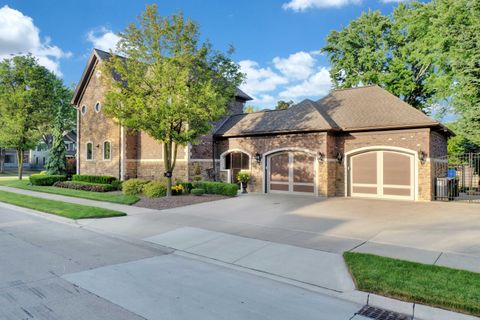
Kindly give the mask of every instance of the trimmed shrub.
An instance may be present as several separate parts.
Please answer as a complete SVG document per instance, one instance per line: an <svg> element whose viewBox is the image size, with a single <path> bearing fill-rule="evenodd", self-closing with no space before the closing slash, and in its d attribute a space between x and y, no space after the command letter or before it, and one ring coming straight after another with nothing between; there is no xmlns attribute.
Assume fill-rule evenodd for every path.
<svg viewBox="0 0 480 320"><path fill-rule="evenodd" d="M199 188L204 189L207 194L217 194L232 197L237 195L238 191L238 184L220 182L204 181L201 182L194 182L193 184L194 188Z"/></svg>
<svg viewBox="0 0 480 320"><path fill-rule="evenodd" d="M183 187L184 193L190 193L193 188L193 184L190 182L182 182L181 184Z"/></svg>
<svg viewBox="0 0 480 320"><path fill-rule="evenodd" d="M51 186L56 182L61 181L65 181L67 176L63 175L52 175L38 174L34 174L29 177L29 179L31 184L37 186Z"/></svg>
<svg viewBox="0 0 480 320"><path fill-rule="evenodd" d="M195 195L196 196L200 196L204 194L205 192L205 190L200 188L193 188L195 189L191 189L191 194Z"/></svg>
<svg viewBox="0 0 480 320"><path fill-rule="evenodd" d="M72 181L80 181L92 183L103 184L112 184L112 182L117 180L115 177L111 176L106 176L86 175L73 175L72 177Z"/></svg>
<svg viewBox="0 0 480 320"><path fill-rule="evenodd" d="M148 182L147 180L139 179L129 179L131 180L124 181L122 184L122 190L125 195L135 195L135 196L139 195L143 193L143 189L144 187Z"/></svg>
<svg viewBox="0 0 480 320"><path fill-rule="evenodd" d="M111 184L115 191L116 190L122 190L122 187L123 181L117 180L113 180Z"/></svg>
<svg viewBox="0 0 480 320"><path fill-rule="evenodd" d="M163 197L166 196L167 192L167 186L165 181L159 180L155 180L157 181L152 181L143 186L143 193L146 197L153 198Z"/></svg>
<svg viewBox="0 0 480 320"><path fill-rule="evenodd" d="M95 192L104 192L113 191L114 189L112 185L108 184L99 184L91 183L80 181L57 181L53 186L61 188L65 188L79 190Z"/></svg>
<svg viewBox="0 0 480 320"><path fill-rule="evenodd" d="M48 171L44 170L42 171L40 171L39 175L47 175L48 173Z"/></svg>

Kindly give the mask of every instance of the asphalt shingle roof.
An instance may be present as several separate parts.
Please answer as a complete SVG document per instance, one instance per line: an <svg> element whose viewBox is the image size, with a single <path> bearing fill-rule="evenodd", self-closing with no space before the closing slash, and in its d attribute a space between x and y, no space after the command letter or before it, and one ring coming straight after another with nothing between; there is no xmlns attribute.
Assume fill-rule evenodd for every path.
<svg viewBox="0 0 480 320"><path fill-rule="evenodd" d="M215 133L216 136L244 136L283 132L281 133L308 131L328 131L335 130L348 131L393 128L421 127L438 126L439 123L385 90L377 86L367 86L358 88L346 89L333 91L325 97L317 101L305 100L285 110L272 110L245 114L231 115Z"/></svg>

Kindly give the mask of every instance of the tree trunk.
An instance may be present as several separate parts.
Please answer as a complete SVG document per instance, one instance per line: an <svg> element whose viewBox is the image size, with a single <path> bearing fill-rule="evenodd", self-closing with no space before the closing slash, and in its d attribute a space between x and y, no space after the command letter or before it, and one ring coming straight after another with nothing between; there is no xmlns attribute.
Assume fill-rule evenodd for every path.
<svg viewBox="0 0 480 320"><path fill-rule="evenodd" d="M17 150L17 154L18 172L18 179L21 180L23 179L23 162L24 150L18 149Z"/></svg>
<svg viewBox="0 0 480 320"><path fill-rule="evenodd" d="M0 148L0 174L3 173L4 173L5 169L5 165L4 167L5 161L5 150L6 152L5 148Z"/></svg>
<svg viewBox="0 0 480 320"><path fill-rule="evenodd" d="M167 197L173 196L172 195L172 186L173 172L176 164L177 154L177 144L174 144L171 140L168 142L164 143L164 165L167 181Z"/></svg>

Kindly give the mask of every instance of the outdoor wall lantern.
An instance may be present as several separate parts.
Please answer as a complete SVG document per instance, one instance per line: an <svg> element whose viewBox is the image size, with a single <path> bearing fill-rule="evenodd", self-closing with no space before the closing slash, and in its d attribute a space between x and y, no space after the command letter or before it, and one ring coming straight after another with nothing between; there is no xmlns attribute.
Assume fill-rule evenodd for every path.
<svg viewBox="0 0 480 320"><path fill-rule="evenodd" d="M418 152L418 156L419 160L423 163L426 161L427 155L424 151L420 150Z"/></svg>
<svg viewBox="0 0 480 320"><path fill-rule="evenodd" d="M318 152L318 161L323 161L324 159L324 154L322 152Z"/></svg>
<svg viewBox="0 0 480 320"><path fill-rule="evenodd" d="M261 154L257 152L255 155L255 160L258 162L256 163L261 163L262 157L262 155Z"/></svg>
<svg viewBox="0 0 480 320"><path fill-rule="evenodd" d="M342 162L343 158L343 154L339 151L338 150L336 157L337 161L340 163Z"/></svg>

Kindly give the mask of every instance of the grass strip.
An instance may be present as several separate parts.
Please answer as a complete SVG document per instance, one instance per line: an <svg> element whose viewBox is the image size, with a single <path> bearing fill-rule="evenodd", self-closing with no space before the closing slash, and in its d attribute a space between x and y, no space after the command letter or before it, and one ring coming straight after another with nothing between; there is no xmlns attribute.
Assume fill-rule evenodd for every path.
<svg viewBox="0 0 480 320"><path fill-rule="evenodd" d="M344 258L354 279L357 289L411 302L419 303L450 310L480 316L480 273L478 273L438 266L423 264L373 255L369 254L346 252Z"/></svg>
<svg viewBox="0 0 480 320"><path fill-rule="evenodd" d="M11 179L7 180L0 180L0 185L5 186L21 189L40 192L74 197L87 199L122 204L131 205L139 201L140 198L136 196L132 196L124 195L119 193L101 192L95 192L62 188L59 188L51 186L33 186L29 184L28 178L25 180L16 180Z"/></svg>
<svg viewBox="0 0 480 320"><path fill-rule="evenodd" d="M46 199L40 198L8 192L0 191L0 202L4 202L10 204L56 215L73 219L100 218L123 216L127 215L122 212L108 209L81 205Z"/></svg>

